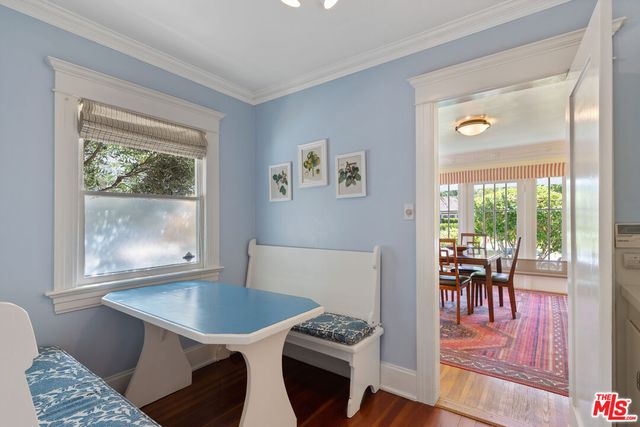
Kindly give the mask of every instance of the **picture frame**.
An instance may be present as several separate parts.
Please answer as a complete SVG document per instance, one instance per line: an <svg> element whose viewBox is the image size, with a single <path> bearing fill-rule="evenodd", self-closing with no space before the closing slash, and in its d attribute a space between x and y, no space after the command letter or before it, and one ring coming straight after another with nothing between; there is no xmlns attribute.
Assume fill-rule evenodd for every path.
<svg viewBox="0 0 640 427"><path fill-rule="evenodd" d="M307 188L328 185L327 150L327 139L321 140L301 145L298 145L298 152L297 156L298 162L298 176L299 188Z"/></svg>
<svg viewBox="0 0 640 427"><path fill-rule="evenodd" d="M336 193L336 198L348 198L367 197L366 168L366 151L358 151L335 156L335 171Z"/></svg>
<svg viewBox="0 0 640 427"><path fill-rule="evenodd" d="M287 162L283 163L268 166L269 197L269 202L275 202L292 201L292 189L291 172L292 166L291 162Z"/></svg>

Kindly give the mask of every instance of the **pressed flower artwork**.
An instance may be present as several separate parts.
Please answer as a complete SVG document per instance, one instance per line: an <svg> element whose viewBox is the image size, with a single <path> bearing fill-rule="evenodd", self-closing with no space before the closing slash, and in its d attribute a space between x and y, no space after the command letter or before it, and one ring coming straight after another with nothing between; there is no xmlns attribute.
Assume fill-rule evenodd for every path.
<svg viewBox="0 0 640 427"><path fill-rule="evenodd" d="M288 201L292 199L291 194L291 162L269 166L269 199L271 202L282 201Z"/></svg>
<svg viewBox="0 0 640 427"><path fill-rule="evenodd" d="M298 146L298 161L299 185L301 188L327 185L327 155L326 140L322 140L311 143Z"/></svg>
<svg viewBox="0 0 640 427"><path fill-rule="evenodd" d="M336 156L335 162L336 178L336 198L366 197L366 166L365 151L360 151Z"/></svg>

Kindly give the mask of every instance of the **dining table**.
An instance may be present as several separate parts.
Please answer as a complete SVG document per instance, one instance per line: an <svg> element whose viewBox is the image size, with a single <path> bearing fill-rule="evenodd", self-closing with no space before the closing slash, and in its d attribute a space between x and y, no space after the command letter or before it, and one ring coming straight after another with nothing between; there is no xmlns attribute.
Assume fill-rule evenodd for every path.
<svg viewBox="0 0 640 427"><path fill-rule="evenodd" d="M462 246L463 247L458 247L457 259L459 264L475 265L482 266L485 270L485 284L487 289L487 293L489 317L489 322L494 322L493 292L492 283L492 265L495 261L497 273L502 273L502 261L503 253L495 250L480 248L470 248Z"/></svg>

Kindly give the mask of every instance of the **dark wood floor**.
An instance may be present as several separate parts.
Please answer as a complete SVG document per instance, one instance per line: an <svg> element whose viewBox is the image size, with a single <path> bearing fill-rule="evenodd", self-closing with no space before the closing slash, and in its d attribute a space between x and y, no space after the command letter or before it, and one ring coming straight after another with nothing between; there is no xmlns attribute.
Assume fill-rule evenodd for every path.
<svg viewBox="0 0 640 427"><path fill-rule="evenodd" d="M349 388L348 380L344 378L291 359L284 358L284 372L286 387L300 426L431 426L454 427L477 427L485 425L445 410L413 402L383 391L365 396L361 409L352 419L346 419L346 410ZM229 358L194 372L192 385L141 409L164 427L237 426L240 420L246 387L246 367L241 355L236 354Z"/></svg>

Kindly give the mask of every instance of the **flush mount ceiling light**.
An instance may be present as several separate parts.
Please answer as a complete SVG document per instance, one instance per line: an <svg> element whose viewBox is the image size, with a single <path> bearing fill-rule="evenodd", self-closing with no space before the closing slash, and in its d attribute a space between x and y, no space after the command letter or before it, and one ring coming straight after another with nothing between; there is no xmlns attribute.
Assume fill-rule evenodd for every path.
<svg viewBox="0 0 640 427"><path fill-rule="evenodd" d="M301 6L300 0L281 0L282 2L288 6L292 7L297 8ZM328 10L335 6L338 1L339 0L324 0L323 2L324 8Z"/></svg>
<svg viewBox="0 0 640 427"><path fill-rule="evenodd" d="M467 136L476 136L486 131L490 126L491 128L491 123L483 117L475 117L473 118L469 118L458 122L455 128L456 131L461 134Z"/></svg>

